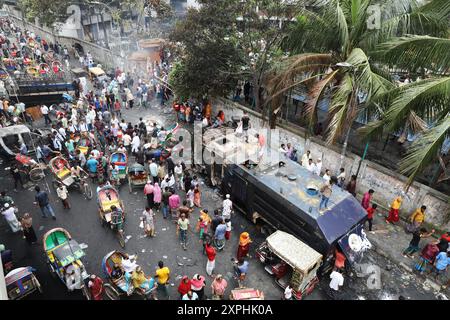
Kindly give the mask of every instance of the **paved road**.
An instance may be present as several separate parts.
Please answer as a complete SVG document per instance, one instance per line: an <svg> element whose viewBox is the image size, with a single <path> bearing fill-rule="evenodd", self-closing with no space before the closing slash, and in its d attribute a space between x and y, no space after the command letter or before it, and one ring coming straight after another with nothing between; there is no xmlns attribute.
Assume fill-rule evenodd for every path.
<svg viewBox="0 0 450 320"><path fill-rule="evenodd" d="M64 210L54 191L48 189L52 178L49 176L38 184L51 194L50 200L57 214L57 221L41 218L40 210L33 206L34 192L33 187L16 193L12 192L13 182L2 165L0 176L1 188L10 191L19 208L19 216L30 211L34 219L34 226L41 243L29 247L19 234L12 234L3 219L0 223L0 243L4 243L6 247L13 250L15 266L31 265L37 269L37 276L42 283L44 294L31 296L34 299L83 299L80 293L68 293L63 284L57 279L52 278L45 261L45 256L42 246L42 235L51 228L58 227L66 228L79 243L85 243L87 247L84 262L89 273L101 275L101 258L110 251L121 249L112 231L101 226L97 211L96 199L88 200L75 191L70 193L71 210ZM179 244L175 231L175 224L162 218L161 212L156 215L156 238L148 239L143 237L143 233L139 226L139 218L145 205L142 189L136 189L131 194L125 184L120 190L120 197L125 205L127 216L125 227L125 235L130 237L126 244L125 251L131 254L138 253L138 259L147 274L151 274L155 271L158 261L162 260L171 270L171 281L176 285L170 288L171 299L178 298L176 288L182 275L193 276L196 272L205 276L206 256L202 255L198 236L191 233L189 237L188 251L184 251ZM397 299L400 294L413 299L435 299L435 293L423 289L422 285L388 261L374 252L367 254L367 261L380 267L381 273L380 277L383 289L369 289L367 285L368 276L346 276L344 288L338 299ZM215 273L221 273L230 281L227 292L236 285L231 275L232 269L231 258L235 257L239 234L243 231L248 231L254 240L250 253L254 258L254 250L264 239L264 235L258 233L254 226L240 214L236 214L233 219L233 227L232 236L225 249L217 255ZM263 290L267 299L279 299L283 293L258 261L251 258L247 286ZM148 110L136 109L123 111L125 120L137 123L139 117L156 120L168 125L172 124L174 120L167 107L164 111L159 107L154 106ZM214 190L202 185L202 205L211 212L221 204L222 197ZM328 284L328 280L324 278L321 284L307 299L328 299L324 289ZM208 279L206 294L210 295L209 285L212 281ZM198 208L193 215L192 223L198 216Z"/></svg>

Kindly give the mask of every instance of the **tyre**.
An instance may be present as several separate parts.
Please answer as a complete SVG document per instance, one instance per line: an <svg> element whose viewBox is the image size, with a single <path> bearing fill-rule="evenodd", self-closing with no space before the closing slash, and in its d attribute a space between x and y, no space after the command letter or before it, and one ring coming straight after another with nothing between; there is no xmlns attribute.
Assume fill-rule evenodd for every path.
<svg viewBox="0 0 450 320"><path fill-rule="evenodd" d="M83 193L87 198L87 199L91 200L93 197L93 192L91 186L87 183L86 182L84 186L83 189L84 187Z"/></svg>
<svg viewBox="0 0 450 320"><path fill-rule="evenodd" d="M105 283L104 286L104 290L107 297L111 300L119 300L120 298L120 296L117 290L108 283Z"/></svg>
<svg viewBox="0 0 450 320"><path fill-rule="evenodd" d="M42 180L45 175L44 172L41 168L35 168L31 170L29 174L30 180L34 182L38 182L38 181Z"/></svg>
<svg viewBox="0 0 450 320"><path fill-rule="evenodd" d="M91 297L88 289L86 285L85 284L82 288L82 292L84 296L85 296L87 300L91 300Z"/></svg>

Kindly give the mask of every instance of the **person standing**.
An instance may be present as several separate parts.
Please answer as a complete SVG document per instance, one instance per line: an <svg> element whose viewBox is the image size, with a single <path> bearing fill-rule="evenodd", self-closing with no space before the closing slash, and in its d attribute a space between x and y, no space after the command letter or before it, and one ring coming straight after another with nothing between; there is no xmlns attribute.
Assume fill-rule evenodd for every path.
<svg viewBox="0 0 450 320"><path fill-rule="evenodd" d="M377 204L372 204L372 206L366 209L367 213L367 219L369 226L369 231L372 231L373 217L374 213L375 213L377 208Z"/></svg>
<svg viewBox="0 0 450 320"><path fill-rule="evenodd" d="M162 210L163 218L166 220L169 212L169 199L171 195L171 192L170 192L168 187L167 186L164 190L164 191L162 194Z"/></svg>
<svg viewBox="0 0 450 320"><path fill-rule="evenodd" d="M160 188L158 183L155 182L153 188L153 197L154 207L159 211L162 199L162 192L161 188Z"/></svg>
<svg viewBox="0 0 450 320"><path fill-rule="evenodd" d="M29 213L25 213L20 221L25 239L29 245L33 244L37 242L37 238L34 230L32 224L32 218L30 214Z"/></svg>
<svg viewBox="0 0 450 320"><path fill-rule="evenodd" d="M205 277L198 274L195 274L191 280L191 291L197 294L199 298L199 300L203 300L204 296L204 289L206 285L205 281Z"/></svg>
<svg viewBox="0 0 450 320"><path fill-rule="evenodd" d="M409 245L403 252L403 256L413 258L415 253L419 251L419 244L421 239L424 238L429 237L435 232L434 228L431 232L429 232L424 228L419 229L421 230L416 230L413 232L413 236L411 241L410 241Z"/></svg>
<svg viewBox="0 0 450 320"><path fill-rule="evenodd" d="M186 295L190 290L191 292L191 282L188 276L183 276L178 287L178 291L180 295L180 299L182 299L184 295Z"/></svg>
<svg viewBox="0 0 450 320"><path fill-rule="evenodd" d="M19 182L20 184L23 189L23 182L21 176L20 171L15 163L11 165L10 172L14 180L14 191L17 192L17 188Z"/></svg>
<svg viewBox="0 0 450 320"><path fill-rule="evenodd" d="M189 220L187 219L186 218L184 214L181 214L180 218L178 219L177 228L177 235L179 234L181 244L182 244L184 250L187 250L187 233L189 229Z"/></svg>
<svg viewBox="0 0 450 320"><path fill-rule="evenodd" d="M334 183L334 181L332 178L329 182L324 184L320 189L321 196L321 200L319 206L319 212L323 212L322 208L324 208L326 210L328 209L327 205L328 205L329 198L331 197L332 191L332 187Z"/></svg>
<svg viewBox="0 0 450 320"><path fill-rule="evenodd" d="M331 294L334 298L334 296L339 290L339 287L343 286L344 282L344 278L340 270L335 268L330 275L331 282L330 280L329 286L331 293Z"/></svg>
<svg viewBox="0 0 450 320"><path fill-rule="evenodd" d="M337 185L343 189L344 187L345 182L346 178L346 177L345 169L344 168L340 168L340 172L338 176L337 177Z"/></svg>
<svg viewBox="0 0 450 320"><path fill-rule="evenodd" d="M180 206L181 202L179 195L175 193L173 189L169 189L171 190L171 194L169 197L169 206L172 218L177 216L177 211Z"/></svg>
<svg viewBox="0 0 450 320"><path fill-rule="evenodd" d="M144 195L145 195L147 199L147 203L149 208L153 209L154 205L154 198L153 191L154 193L154 188L150 181L147 181L147 182L144 188Z"/></svg>
<svg viewBox="0 0 450 320"><path fill-rule="evenodd" d="M211 285L212 293L212 295L213 297L217 297L219 299L223 299L225 292L226 289L228 285L227 281L225 280L221 274L218 274L215 278Z"/></svg>
<svg viewBox="0 0 450 320"><path fill-rule="evenodd" d="M412 232L418 229L423 223L425 218L425 214L426 206L422 205L420 209L419 207L410 217L410 220L411 224L409 230L411 232Z"/></svg>
<svg viewBox="0 0 450 320"><path fill-rule="evenodd" d="M395 198L390 207L389 215L388 216L386 220L386 223L394 223L399 221L399 210L401 206L403 200L401 196L399 196Z"/></svg>
<svg viewBox="0 0 450 320"><path fill-rule="evenodd" d="M42 105L40 108L40 110L44 118L45 122L45 126L48 126L46 125L51 124L51 120L49 116L49 110L47 106L46 105Z"/></svg>
<svg viewBox="0 0 450 320"><path fill-rule="evenodd" d="M242 125L243 135L245 138L245 142L248 143L248 130L250 127L250 119L246 111L244 111L243 116L241 119Z"/></svg>
<svg viewBox="0 0 450 320"><path fill-rule="evenodd" d="M147 206L143 212L143 216L142 219L143 223L144 231L147 237L154 237L155 233L154 218L155 215L150 207Z"/></svg>
<svg viewBox="0 0 450 320"><path fill-rule="evenodd" d="M139 151L140 145L141 144L140 139L137 133L135 132L134 131L132 141L131 143L132 147L131 151L134 155L135 154Z"/></svg>
<svg viewBox="0 0 450 320"><path fill-rule="evenodd" d="M13 233L20 231L22 228L20 223L17 218L15 214L17 210L18 209L8 203L4 203L4 209L1 213L5 218Z"/></svg>
<svg viewBox="0 0 450 320"><path fill-rule="evenodd" d="M149 169L151 177L152 176L154 184L156 182L159 182L158 175L158 165L154 160L150 160L149 165Z"/></svg>
<svg viewBox="0 0 450 320"><path fill-rule="evenodd" d="M292 287L288 284L286 288L285 289L283 296L283 300L292 300L292 293L293 291Z"/></svg>
<svg viewBox="0 0 450 320"><path fill-rule="evenodd" d="M188 191L187 190L186 197L187 198L189 205L189 207L192 208L194 207L194 191L195 189L192 185Z"/></svg>
<svg viewBox="0 0 450 320"><path fill-rule="evenodd" d="M232 227L231 224L231 220L229 219L225 219L226 230L225 234L225 238L226 240L230 240Z"/></svg>
<svg viewBox="0 0 450 320"><path fill-rule="evenodd" d="M60 200L61 199L64 209L69 209L71 208L68 200L68 192L66 187L64 184L60 183L56 191L58 196Z"/></svg>
<svg viewBox="0 0 450 320"><path fill-rule="evenodd" d="M237 260L239 261L243 259L248 255L250 243L252 243L252 241L250 237L248 232L244 232L240 234L238 249L237 252Z"/></svg>
<svg viewBox="0 0 450 320"><path fill-rule="evenodd" d="M159 260L158 264L158 268L156 271L155 278L157 278L158 288L157 286L158 291L162 291L162 293L166 296L169 301L170 297L167 286L169 284L170 274L170 270L169 268L164 266L164 262Z"/></svg>
<svg viewBox="0 0 450 320"><path fill-rule="evenodd" d="M207 241L205 245L205 252L207 256L207 258L206 271L209 276L212 276L212 274L215 268L215 263L216 251L211 242L209 241Z"/></svg>
<svg viewBox="0 0 450 320"><path fill-rule="evenodd" d="M304 168L305 167L308 165L310 157L311 157L311 153L310 150L307 150L305 154L304 153L301 159L301 164Z"/></svg>
<svg viewBox="0 0 450 320"><path fill-rule="evenodd" d="M201 194L199 186L197 184L194 189L194 205L199 208L201 208Z"/></svg>
<svg viewBox="0 0 450 320"><path fill-rule="evenodd" d="M364 194L361 203L362 207L367 210L369 208L373 194L374 194L374 190L373 189L369 189L369 191Z"/></svg>
<svg viewBox="0 0 450 320"><path fill-rule="evenodd" d="M53 209L49 202L48 194L46 192L42 191L41 190L39 186L36 186L35 189L36 192L34 204L39 206L41 210L42 214L42 217L45 218L47 217L47 213L52 216L52 220L56 220L56 217Z"/></svg>
<svg viewBox="0 0 450 320"><path fill-rule="evenodd" d="M356 175L352 175L350 180L346 187L346 190L355 197L356 197Z"/></svg>
<svg viewBox="0 0 450 320"><path fill-rule="evenodd" d="M191 290L189 290L184 296L183 294L182 300L199 300L199 298L197 294Z"/></svg>
<svg viewBox="0 0 450 320"><path fill-rule="evenodd" d="M231 219L231 215L233 204L231 200L230 199L230 195L228 194L226 194L226 199L223 201L222 206L222 215L224 219Z"/></svg>

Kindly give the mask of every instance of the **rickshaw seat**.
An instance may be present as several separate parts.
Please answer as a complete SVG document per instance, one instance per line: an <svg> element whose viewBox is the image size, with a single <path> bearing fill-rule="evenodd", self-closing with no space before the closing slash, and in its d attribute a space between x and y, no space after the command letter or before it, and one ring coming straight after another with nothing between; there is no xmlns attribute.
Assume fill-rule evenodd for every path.
<svg viewBox="0 0 450 320"><path fill-rule="evenodd" d="M79 151L86 155L88 152L89 147L79 146L78 145L78 149L81 150Z"/></svg>
<svg viewBox="0 0 450 320"><path fill-rule="evenodd" d="M63 168L65 169L59 171L57 174L58 178L62 179L69 174L70 174L70 170L66 168Z"/></svg>
<svg viewBox="0 0 450 320"><path fill-rule="evenodd" d="M102 206L102 210L105 212L109 211L111 208L111 206L115 205L116 207L120 207L120 204L118 199L116 199L109 201L105 201L101 203Z"/></svg>

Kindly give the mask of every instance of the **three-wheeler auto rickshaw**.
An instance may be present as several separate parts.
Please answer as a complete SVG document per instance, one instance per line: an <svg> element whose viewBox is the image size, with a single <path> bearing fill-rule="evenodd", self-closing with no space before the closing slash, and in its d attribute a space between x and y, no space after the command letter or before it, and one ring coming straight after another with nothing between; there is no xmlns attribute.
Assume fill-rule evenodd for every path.
<svg viewBox="0 0 450 320"><path fill-rule="evenodd" d="M284 289L289 285L293 290L293 297L298 300L311 293L319 281L317 271L322 263L323 256L319 253L292 235L288 233L278 230L269 236L256 251L256 256L265 266L265 270L274 277L277 284Z"/></svg>
<svg viewBox="0 0 450 320"><path fill-rule="evenodd" d="M16 300L21 299L31 294L36 291L42 292L41 286L39 282L33 272L36 271L31 267L21 267L13 270L8 273L5 277L5 283L6 285L8 298L11 300Z"/></svg>

